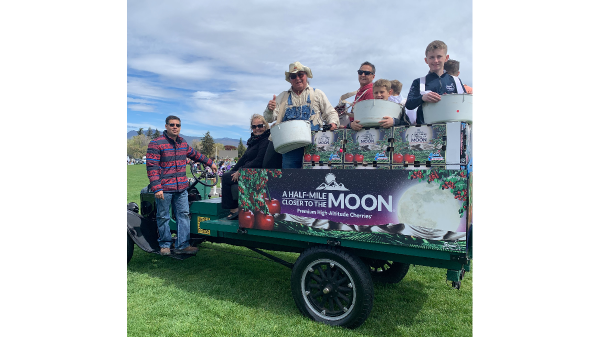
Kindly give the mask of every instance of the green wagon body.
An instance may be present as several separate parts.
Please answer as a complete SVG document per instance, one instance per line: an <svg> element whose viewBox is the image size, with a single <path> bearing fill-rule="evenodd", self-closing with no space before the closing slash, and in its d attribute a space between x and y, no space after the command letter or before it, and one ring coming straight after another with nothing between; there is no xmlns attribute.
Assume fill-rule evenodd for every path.
<svg viewBox="0 0 600 337"><path fill-rule="evenodd" d="M398 234L365 233L360 231L323 230L309 227L294 231L286 221L276 221L271 229L241 228L238 220L224 220L229 210L222 209L220 198L207 198L211 188L197 184L190 198L190 245L197 245L204 241L228 244L247 247L292 269L292 295L300 311L312 319L328 324L356 328L366 320L372 307L373 293L372 279L390 283L400 282L411 264L447 269L446 279L458 290L465 272L470 270L472 254L472 228L470 221L463 239L457 246L457 239L448 244L443 241L431 242L424 239ZM133 242L146 252L158 253L156 227L154 195L143 190L141 194L139 212L128 208L128 262L133 252ZM267 185L264 170L242 171L242 176L254 177L240 182L240 209L249 207L248 199L259 204L253 205L258 213L261 206L268 216L272 216L264 205L263 192ZM294 252L302 254L294 264L281 260L261 250ZM393 174L410 174L409 171L373 170L368 175L388 177ZM338 175L353 178L364 177L367 172L355 171ZM467 203L471 208L471 176L462 182L468 185ZM289 171L288 177L296 175L306 177L306 170ZM174 234L177 229L176 222L172 218L169 225ZM255 176L263 176L262 184L257 185ZM465 205L464 215L462 208L460 218L471 212ZM253 198L244 192L254 188ZM171 255L178 260L190 257ZM308 174L316 176L318 172Z"/></svg>

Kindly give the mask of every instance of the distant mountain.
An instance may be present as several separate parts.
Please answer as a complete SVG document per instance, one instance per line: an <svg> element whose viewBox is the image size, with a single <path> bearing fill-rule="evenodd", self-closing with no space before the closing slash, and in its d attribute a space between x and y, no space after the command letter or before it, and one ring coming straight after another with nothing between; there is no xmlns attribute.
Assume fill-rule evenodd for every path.
<svg viewBox="0 0 600 337"><path fill-rule="evenodd" d="M239 139L235 139L224 137L226 138L213 138L215 142L215 143L219 143L225 145L231 145L237 147L239 144ZM185 136L187 135L181 134L179 135L184 138L189 144L192 144L194 140L196 140L201 141L203 137ZM127 133L127 139L129 139L137 135L137 131L133 130L128 132ZM243 139L243 144L247 147L246 141L247 140ZM144 134L145 132L147 130L144 130ZM162 134L162 130L158 130L161 131Z"/></svg>
<svg viewBox="0 0 600 337"><path fill-rule="evenodd" d="M334 190L345 191L349 191L342 183L338 183L334 180L335 181L331 181L328 185L327 183L323 183L316 188L316 190Z"/></svg>

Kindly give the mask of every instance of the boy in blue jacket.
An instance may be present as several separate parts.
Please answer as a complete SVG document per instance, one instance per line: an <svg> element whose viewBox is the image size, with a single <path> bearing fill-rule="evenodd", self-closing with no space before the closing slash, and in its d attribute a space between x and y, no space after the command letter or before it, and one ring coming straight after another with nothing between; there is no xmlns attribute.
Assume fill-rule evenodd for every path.
<svg viewBox="0 0 600 337"><path fill-rule="evenodd" d="M450 58L447 54L447 46L443 41L435 40L428 45L425 52L426 57L425 62L429 67L429 73L425 76L414 80L411 86L405 106L407 109L411 110L418 107L416 119L416 124L425 124L424 120L422 104L425 102L435 103L440 101L443 94L460 93L465 93L465 89L459 78L449 75L444 69L444 63Z"/></svg>

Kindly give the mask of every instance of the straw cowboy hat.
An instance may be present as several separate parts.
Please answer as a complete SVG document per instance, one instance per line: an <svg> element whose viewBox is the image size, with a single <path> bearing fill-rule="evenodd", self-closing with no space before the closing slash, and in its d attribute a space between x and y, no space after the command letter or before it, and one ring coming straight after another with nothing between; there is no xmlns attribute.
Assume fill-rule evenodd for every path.
<svg viewBox="0 0 600 337"><path fill-rule="evenodd" d="M290 76L289 78L290 73L296 73L302 71L306 73L308 77L309 78L313 78L311 69L308 67L304 66L299 62L294 62L289 65L289 71L285 71L285 80L291 83L290 80Z"/></svg>

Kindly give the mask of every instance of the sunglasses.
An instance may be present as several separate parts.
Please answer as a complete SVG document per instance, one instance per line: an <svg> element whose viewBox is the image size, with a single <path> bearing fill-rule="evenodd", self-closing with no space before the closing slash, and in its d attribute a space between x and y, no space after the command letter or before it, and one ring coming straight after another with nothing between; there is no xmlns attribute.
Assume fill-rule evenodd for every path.
<svg viewBox="0 0 600 337"><path fill-rule="evenodd" d="M359 75L369 75L374 74L374 73L370 71L365 71L359 70L357 71Z"/></svg>
<svg viewBox="0 0 600 337"><path fill-rule="evenodd" d="M260 123L262 124L255 125L251 125L251 128L254 129L259 128L263 128L264 126L264 124Z"/></svg>
<svg viewBox="0 0 600 337"><path fill-rule="evenodd" d="M182 124L178 124L172 123L168 125L171 127L175 127L175 126L179 128L181 125Z"/></svg>
<svg viewBox="0 0 600 337"><path fill-rule="evenodd" d="M301 73L297 73L299 74L290 74L290 78L292 79L296 79L296 77L302 78L307 74Z"/></svg>

